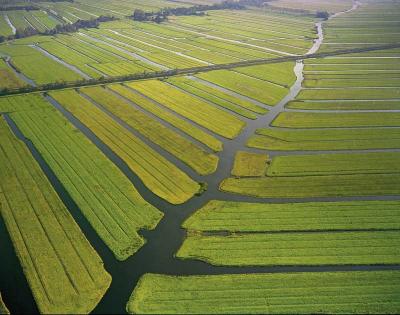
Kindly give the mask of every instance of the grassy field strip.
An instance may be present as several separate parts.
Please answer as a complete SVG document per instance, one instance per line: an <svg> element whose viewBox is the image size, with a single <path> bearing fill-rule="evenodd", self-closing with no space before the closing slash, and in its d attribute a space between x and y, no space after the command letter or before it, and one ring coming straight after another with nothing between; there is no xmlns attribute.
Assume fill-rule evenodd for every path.
<svg viewBox="0 0 400 315"><path fill-rule="evenodd" d="M0 14L0 36L4 36L7 37L13 35L14 35L13 30L7 22L6 19L6 15L4 14Z"/></svg>
<svg viewBox="0 0 400 315"><path fill-rule="evenodd" d="M265 81L261 81L257 79L244 76L228 70L218 70L199 74L196 77L210 82L237 93L258 101L264 104L272 106L277 105L286 95L289 91L289 89L272 84Z"/></svg>
<svg viewBox="0 0 400 315"><path fill-rule="evenodd" d="M249 119L257 119L257 115L246 110L231 103L209 94L187 84L185 82L189 81L189 79L182 77L174 77L167 80L167 82L173 85L178 88L179 88L192 95L194 95L202 99L210 102L216 105L236 113L240 115Z"/></svg>
<svg viewBox="0 0 400 315"><path fill-rule="evenodd" d="M5 120L0 118L0 160L2 167L0 171L0 210L13 243L16 252L37 304L41 313L88 313L92 311L108 289L111 281L110 275L104 270L103 263L86 238L56 193L37 163L23 143L18 140L9 128Z"/></svg>
<svg viewBox="0 0 400 315"><path fill-rule="evenodd" d="M10 63L18 72L22 72L25 76L32 80L37 84L47 84L58 80L73 81L82 79L83 77L74 71L67 68L56 61L51 59L32 47L24 46L2 45L0 47L0 51L11 56Z"/></svg>
<svg viewBox="0 0 400 315"><path fill-rule="evenodd" d="M126 162L131 169L153 193L173 204L179 204L185 202L201 189L198 184L190 179L187 175L162 156L152 149L106 114L73 90L64 91L52 92L50 95L60 104L90 129L101 140Z"/></svg>
<svg viewBox="0 0 400 315"><path fill-rule="evenodd" d="M338 175L316 176L284 177L244 178L236 179L232 178L228 178L222 181L219 186L220 190L224 192L249 196L260 198L268 198L272 199L283 198L316 198L362 196L394 196L400 194L399 174L355 174L353 175Z"/></svg>
<svg viewBox="0 0 400 315"><path fill-rule="evenodd" d="M326 64L328 65L322 64L315 65L307 64L304 67L304 71L309 71L307 72L316 71L325 71L329 73L330 70L335 71L341 71L364 70L400 70L400 63L398 64L392 63L394 64L385 64L379 63L381 64L333 64L335 65Z"/></svg>
<svg viewBox="0 0 400 315"><path fill-rule="evenodd" d="M302 176L325 175L337 175L360 174L375 174L400 173L400 152L380 152L378 153L358 153L307 155L287 156L277 156L273 158L266 173L267 176Z"/></svg>
<svg viewBox="0 0 400 315"><path fill-rule="evenodd" d="M327 313L374 313L379 314L396 313L400 311L398 296L400 271L372 271L370 272L326 272L251 274L216 275L196 276L177 276L153 274L146 274L141 277L127 304L127 311L131 314L151 314L158 313L181 314L201 314L205 313L222 314L243 314L247 313L264 314L304 314Z"/></svg>
<svg viewBox="0 0 400 315"><path fill-rule="evenodd" d="M300 100L298 101L291 101L284 106L287 108L292 109L315 110L387 110L400 109L400 100L394 101L383 100L367 101L363 100L353 101L304 101Z"/></svg>
<svg viewBox="0 0 400 315"><path fill-rule="evenodd" d="M131 127L156 144L178 158L201 175L205 175L213 173L216 169L218 164L218 157L212 154L178 134L169 129L162 124L110 92L100 87L94 87L90 88L83 88L80 91L111 113L121 119Z"/></svg>
<svg viewBox="0 0 400 315"><path fill-rule="evenodd" d="M400 90L397 88L393 88L381 89L377 88L373 89L369 88L362 89L362 88L353 89L349 88L339 88L335 89L302 89L295 99L316 100L355 100L360 99L364 100L387 99L400 99Z"/></svg>
<svg viewBox="0 0 400 315"><path fill-rule="evenodd" d="M364 112L356 113L358 112L346 113L318 113L296 112L282 112L272 121L271 126L275 127L292 128L341 128L372 127L400 127L400 112L380 112Z"/></svg>
<svg viewBox="0 0 400 315"><path fill-rule="evenodd" d="M22 11L21 13L28 22L39 32L45 32L45 31L47 28L41 23L37 20L27 11Z"/></svg>
<svg viewBox="0 0 400 315"><path fill-rule="evenodd" d="M22 95L15 97L0 97L0 113L9 113L21 111L26 111L43 108L47 108L48 104L43 101L42 97L38 94L31 94L29 95Z"/></svg>
<svg viewBox="0 0 400 315"><path fill-rule="evenodd" d="M156 105L150 101L142 97L125 87L119 84L113 84L106 87L131 102L152 114L185 133L194 139L202 143L211 149L215 152L222 151L222 142L216 139L216 138L182 119L172 114L165 110L161 107Z"/></svg>
<svg viewBox="0 0 400 315"><path fill-rule="evenodd" d="M302 130L260 129L256 130L256 135L248 139L245 146L253 148L276 151L297 151L358 150L395 149L400 149L400 129L396 128L375 128L371 129L338 129Z"/></svg>
<svg viewBox="0 0 400 315"><path fill-rule="evenodd" d="M367 58L369 57L361 58L357 58L351 57L347 58L343 57L327 57L329 58L313 59L307 59L302 62L306 65L307 64L317 65L318 64L353 64L353 63L360 64L392 64L396 64L400 63L400 57L390 58Z"/></svg>
<svg viewBox="0 0 400 315"><path fill-rule="evenodd" d="M373 87L400 87L400 78L386 78L383 80L373 78L371 74L371 79L347 79L343 78L331 79L325 79L323 75L321 75L316 78L310 79L312 78L307 78L302 82L302 86L306 88L314 88L347 87L347 88L352 87L356 88Z"/></svg>
<svg viewBox="0 0 400 315"><path fill-rule="evenodd" d="M185 84L193 87L206 93L219 98L228 102L244 108L259 114L264 114L268 113L268 109L262 106L257 105L245 100L223 91L214 88L205 84L198 82L186 77L188 80L184 81ZM178 80L178 77L173 78Z"/></svg>
<svg viewBox="0 0 400 315"><path fill-rule="evenodd" d="M131 88L161 104L162 105L198 124L213 132L229 139L233 139L244 129L246 122L233 115L228 113L223 110L183 92L164 83L157 80L149 80L141 82L134 82L127 84Z"/></svg>
<svg viewBox="0 0 400 315"><path fill-rule="evenodd" d="M47 13L43 11L31 11L31 14L38 20L43 24L49 29L51 30L55 28L58 24L62 24L60 22L56 22L55 20L50 17L49 17Z"/></svg>
<svg viewBox="0 0 400 315"><path fill-rule="evenodd" d="M283 233L266 234L262 233L250 233L225 236L210 236L188 235L175 256L179 259L191 259L203 261L210 264L220 266L313 266L336 265L396 265L400 263L400 252L397 246L400 240L400 232L383 231L353 232L347 231L343 232Z"/></svg>
<svg viewBox="0 0 400 315"><path fill-rule="evenodd" d="M0 89L9 88L18 88L22 87L26 85L26 82L23 80L16 74L11 70L10 66L6 63L5 58L3 59L1 55L0 56L0 79L1 77L0 85Z"/></svg>
<svg viewBox="0 0 400 315"><path fill-rule="evenodd" d="M15 12L8 12L7 14L12 25L17 29L21 28L24 29L31 26L22 18L21 13L17 11Z"/></svg>
<svg viewBox="0 0 400 315"><path fill-rule="evenodd" d="M369 201L312 202L300 203L284 203L276 204L236 202L212 200L193 214L182 224L182 228L193 231L210 232L226 231L231 232L266 232L295 231L307 231L382 230L397 230L400 226L400 200Z"/></svg>
<svg viewBox="0 0 400 315"><path fill-rule="evenodd" d="M5 304L3 300L2 299L1 292L0 294L0 314L9 315L10 313Z"/></svg>
<svg viewBox="0 0 400 315"><path fill-rule="evenodd" d="M132 184L121 172L118 168L107 159L100 150L81 133L65 118L53 108L49 104L47 108L30 111L10 113L10 116L20 129L24 136L31 140L92 226L118 259L123 260L135 253L146 241L137 234L137 230L155 228L163 214L149 204L141 197ZM43 98L39 102L46 103ZM38 100L31 99L32 103Z"/></svg>
<svg viewBox="0 0 400 315"><path fill-rule="evenodd" d="M278 84L289 88L294 84L296 80L296 76L293 70L296 62L283 62L285 63L270 64L253 66L247 67L235 68L234 71L253 77L266 81Z"/></svg>
<svg viewBox="0 0 400 315"><path fill-rule="evenodd" d="M232 175L238 178L243 177L262 177L265 173L268 166L269 156L267 155L242 151L238 151L235 156L234 165L231 174Z"/></svg>
<svg viewBox="0 0 400 315"><path fill-rule="evenodd" d="M208 64L204 61L200 61L192 59L188 57L185 57L181 55L167 51L160 51L162 52L152 53L139 52L138 54L147 59L156 63L161 64L170 68L173 69L175 68L180 69L199 67L205 66Z"/></svg>

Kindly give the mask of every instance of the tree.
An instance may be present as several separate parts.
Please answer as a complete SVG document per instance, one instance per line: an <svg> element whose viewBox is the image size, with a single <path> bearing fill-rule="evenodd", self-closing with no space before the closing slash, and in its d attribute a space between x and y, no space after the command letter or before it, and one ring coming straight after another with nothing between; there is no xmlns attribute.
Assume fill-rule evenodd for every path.
<svg viewBox="0 0 400 315"><path fill-rule="evenodd" d="M329 13L325 11L317 11L317 15L316 13L317 18L321 18L325 20L327 20L329 17Z"/></svg>
<svg viewBox="0 0 400 315"><path fill-rule="evenodd" d="M134 11L133 18L136 21L144 21L146 20L146 16L144 11L140 9L137 9Z"/></svg>

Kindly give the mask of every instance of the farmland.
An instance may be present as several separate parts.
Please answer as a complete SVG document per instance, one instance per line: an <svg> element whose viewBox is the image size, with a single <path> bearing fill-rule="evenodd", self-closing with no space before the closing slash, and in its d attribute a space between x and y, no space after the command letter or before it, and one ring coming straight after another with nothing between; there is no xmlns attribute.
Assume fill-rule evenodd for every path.
<svg viewBox="0 0 400 315"><path fill-rule="evenodd" d="M239 1L205 0L82 0L78 1L14 2L0 5L0 171L0 293L0 314L5 303L11 314L54 313L140 314L144 313L259 314L323 314L399 313L400 166L400 4L392 1L314 0Z"/></svg>
<svg viewBox="0 0 400 315"><path fill-rule="evenodd" d="M195 276L182 277L153 274L145 274L140 280L127 305L127 311L132 314L137 313L147 314L154 313L187 313L191 314L212 313L232 313L239 314L251 312L262 314L272 313L277 314L299 313L306 314L319 312L324 313L377 313L381 314L399 312L397 293L399 286L399 271L373 271L366 272L279 273Z"/></svg>
<svg viewBox="0 0 400 315"><path fill-rule="evenodd" d="M13 134L2 117L0 121L1 141L0 159L2 167L0 172L1 182L0 189L1 213L7 227L20 262L39 308L42 313L59 313L63 312L80 313L88 313L94 308L110 285L111 278L104 268L101 260L84 236L27 149Z"/></svg>
<svg viewBox="0 0 400 315"><path fill-rule="evenodd" d="M348 230L352 231L359 230L397 230L400 224L399 201L395 200L383 201L320 202L288 203L269 204L263 203L231 202L227 201L211 200L187 219L181 226L188 230L207 232L225 231L232 232L250 232L309 231L324 231L337 230L341 231Z"/></svg>

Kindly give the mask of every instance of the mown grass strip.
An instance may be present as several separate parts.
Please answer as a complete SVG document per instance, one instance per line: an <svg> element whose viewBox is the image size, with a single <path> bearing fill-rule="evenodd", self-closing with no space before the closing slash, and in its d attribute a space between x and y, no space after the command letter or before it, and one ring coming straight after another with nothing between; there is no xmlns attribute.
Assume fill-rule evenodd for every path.
<svg viewBox="0 0 400 315"><path fill-rule="evenodd" d="M202 314L206 313L221 314L244 314L248 313L265 314L304 314L327 313L370 313L383 314L400 312L400 304L398 295L400 275L400 271L372 271L370 272L327 272L248 274L193 276L177 276L153 274L146 274L140 279L127 304L127 311L131 314L152 314L157 313L184 314Z"/></svg>
<svg viewBox="0 0 400 315"><path fill-rule="evenodd" d="M400 232L379 231L357 232L346 232L282 233L265 234L259 233L238 234L226 236L209 236L189 235L185 240L174 257L181 259L191 259L203 261L213 265L222 266L313 266L336 265L395 265L400 263L400 253L397 245L400 240Z"/></svg>
<svg viewBox="0 0 400 315"><path fill-rule="evenodd" d="M116 116L120 118L131 127L153 142L172 154L192 168L201 175L205 175L213 173L217 169L218 160L218 156L208 153L207 151L178 134L169 129L162 124L123 100L106 90L100 87L94 87L81 89L82 92L94 101Z"/></svg>
<svg viewBox="0 0 400 315"><path fill-rule="evenodd" d="M118 259L125 260L143 246L146 241L136 232L142 229L146 230L155 228L162 216L161 212L146 202L140 195L132 184L114 164L88 139L54 108L41 97L36 98L28 96L31 103L40 102L46 107L32 111L21 111L10 113L10 116L17 125L25 137L31 140L92 226Z"/></svg>
<svg viewBox="0 0 400 315"><path fill-rule="evenodd" d="M241 151L238 151L236 154L233 168L231 174L237 177L259 177L263 176L268 166L267 161L268 163L269 157L268 155Z"/></svg>
<svg viewBox="0 0 400 315"><path fill-rule="evenodd" d="M286 108L293 109L318 110L387 110L400 109L400 100L395 101L378 100L380 101L311 101L291 101L285 105Z"/></svg>
<svg viewBox="0 0 400 315"><path fill-rule="evenodd" d="M78 313L87 313L91 312L108 289L112 278L104 269L102 261L85 237L43 173L39 166L26 147L14 135L3 118L0 118L0 210L23 270L40 311L45 314ZM0 302L0 314L3 308Z"/></svg>
<svg viewBox="0 0 400 315"><path fill-rule="evenodd" d="M278 151L309 151L332 150L356 150L379 149L396 149L400 148L400 129L396 128L375 128L373 129L353 129L297 130L259 129L255 131L258 136L253 136L246 142L246 146L260 149Z"/></svg>
<svg viewBox="0 0 400 315"><path fill-rule="evenodd" d="M285 156L278 156L273 158L269 167L266 173L267 176L302 176L325 175L367 174L400 173L400 152L380 152L378 153L357 153L335 154L329 154Z"/></svg>
<svg viewBox="0 0 400 315"><path fill-rule="evenodd" d="M231 114L219 108L188 94L157 80L146 80L148 81L134 82L127 84L130 87L164 106L215 133L229 139L232 139L239 135L246 125L246 122Z"/></svg>
<svg viewBox="0 0 400 315"><path fill-rule="evenodd" d="M400 127L400 113L396 112L378 112L346 113L333 113L289 112L282 112L272 121L271 126L275 127L294 128L326 128L376 127Z"/></svg>
<svg viewBox="0 0 400 315"><path fill-rule="evenodd" d="M216 139L216 138L191 124L156 105L152 102L142 97L119 84L113 84L106 87L137 105L152 114L160 118L166 122L177 128L191 137L202 143L211 149L215 152L222 151L222 142Z"/></svg>
<svg viewBox="0 0 400 315"><path fill-rule="evenodd" d="M186 201L199 191L200 187L197 183L192 180L183 172L165 158L152 149L106 114L73 90L52 92L51 96L84 124L109 147L124 160L133 171L153 193L173 204L179 204Z"/></svg>
<svg viewBox="0 0 400 315"><path fill-rule="evenodd" d="M400 228L400 200L364 201L327 202L287 203L274 204L266 203L254 203L211 200L204 206L191 215L182 225L184 229L205 232L227 231L232 232L269 232L292 231L369 230L394 230Z"/></svg>
<svg viewBox="0 0 400 315"><path fill-rule="evenodd" d="M333 89L302 89L295 99L314 100L364 100L387 99L396 99L400 98L400 90L397 88L387 88L383 89L375 88L359 88L355 89L347 88L337 88Z"/></svg>
<svg viewBox="0 0 400 315"><path fill-rule="evenodd" d="M394 196L400 194L399 174L356 174L354 175L340 175L318 176L284 177L246 178L236 179L232 178L228 178L221 182L219 187L221 191L230 193L262 198L302 198L325 197L367 196Z"/></svg>

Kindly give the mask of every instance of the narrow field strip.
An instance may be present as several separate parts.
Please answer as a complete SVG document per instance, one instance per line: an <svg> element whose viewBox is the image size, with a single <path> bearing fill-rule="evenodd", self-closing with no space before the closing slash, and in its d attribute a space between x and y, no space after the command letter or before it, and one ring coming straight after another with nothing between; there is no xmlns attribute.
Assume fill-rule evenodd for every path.
<svg viewBox="0 0 400 315"><path fill-rule="evenodd" d="M235 156L234 165L230 174L238 178L243 177L259 177L263 176L268 166L269 156L267 155L261 154L242 151L238 151Z"/></svg>
<svg viewBox="0 0 400 315"><path fill-rule="evenodd" d="M272 127L295 128L346 128L369 127L400 127L400 112L379 112L349 113L314 113L292 112L282 112L275 118L271 124Z"/></svg>
<svg viewBox="0 0 400 315"><path fill-rule="evenodd" d="M131 127L136 130L151 141L172 154L182 161L201 175L206 175L215 172L218 162L218 156L209 153L202 148L169 129L162 124L110 92L100 87L93 87L91 88L84 88L80 90L82 92L94 101L114 115L120 118Z"/></svg>
<svg viewBox="0 0 400 315"><path fill-rule="evenodd" d="M181 259L191 259L203 261L213 265L222 266L314 266L337 265L395 265L400 263L400 251L397 246L400 239L400 232L379 231L365 232L349 232L284 233L264 234L258 233L238 234L226 236L209 236L189 235L185 240L174 257Z"/></svg>
<svg viewBox="0 0 400 315"><path fill-rule="evenodd" d="M14 135L2 117L0 123L0 190L0 210L13 243L16 253L40 311L45 314L50 313L90 313L95 307L107 290L111 282L111 277L105 270L101 259L94 250L56 193L37 163L28 150Z"/></svg>
<svg viewBox="0 0 400 315"><path fill-rule="evenodd" d="M353 231L360 230L395 230L400 229L400 200L373 201L319 202L293 203L280 203L276 204L262 203L233 202L227 201L211 200L193 214L182 224L182 228L193 231L210 232L226 231L231 232L270 232L293 231L340 231L349 230Z"/></svg>
<svg viewBox="0 0 400 315"><path fill-rule="evenodd" d="M357 100L352 101L291 101L285 105L286 108L293 109L318 110L389 110L400 109L400 100L395 101L393 100L381 100L369 101L367 100L363 101Z"/></svg>
<svg viewBox="0 0 400 315"><path fill-rule="evenodd" d="M273 158L269 167L266 173L267 176L302 176L325 175L367 174L400 173L400 152L380 152L378 153L357 153L335 154L303 155L289 156L277 156Z"/></svg>
<svg viewBox="0 0 400 315"><path fill-rule="evenodd" d="M157 80L146 80L148 81L134 82L127 84L131 88L148 97L177 113L213 132L229 139L233 139L244 129L246 122L229 113L210 104L200 100L192 96L166 84Z"/></svg>
<svg viewBox="0 0 400 315"><path fill-rule="evenodd" d="M191 124L180 118L172 114L148 100L131 91L127 88L119 84L113 84L108 86L106 87L123 97L152 114L158 117L168 123L177 128L191 137L202 143L215 152L222 151L222 142L216 139L216 138Z"/></svg>
<svg viewBox="0 0 400 315"><path fill-rule="evenodd" d="M284 177L244 178L237 179L231 178L227 178L220 183L219 189L224 192L260 198L307 198L330 197L365 196L394 196L400 194L399 174L356 174L354 175L340 175L318 176Z"/></svg>
<svg viewBox="0 0 400 315"><path fill-rule="evenodd" d="M267 314L304 314L327 313L370 313L383 314L400 312L400 305L398 297L400 275L400 271L374 271L370 272L342 272L246 274L194 276L177 276L153 274L144 274L133 292L127 305L127 311L131 314L152 314L157 313L184 314L201 314L205 313L222 314L242 314L246 313Z"/></svg>
<svg viewBox="0 0 400 315"><path fill-rule="evenodd" d="M50 95L60 104L84 124L109 147L124 160L133 171L153 193L173 204L179 204L186 201L199 191L199 185L193 181L183 172L120 125L110 117L76 92L72 90L53 92Z"/></svg>
<svg viewBox="0 0 400 315"><path fill-rule="evenodd" d="M120 170L105 157L102 152L47 102L42 98L31 98L30 102L38 101L43 104L47 104L47 107L33 111L23 111L10 113L10 116L17 125L26 138L31 140L92 226L118 259L123 260L135 253L146 241L137 234L137 230L155 228L163 214L149 204L142 198L129 180L122 174Z"/></svg>
<svg viewBox="0 0 400 315"><path fill-rule="evenodd" d="M245 145L252 148L277 151L306 151L339 150L397 149L400 149L400 128L375 128L371 129L322 129L318 130L306 129L302 130L264 129L260 129L256 130L256 135L248 139Z"/></svg>
<svg viewBox="0 0 400 315"><path fill-rule="evenodd" d="M336 89L303 89L296 97L296 99L313 100L358 100L356 99L364 100L387 99L400 99L400 90L397 88L389 88L381 89L377 88L373 89L363 88L365 89L359 88L355 89L347 88L338 88Z"/></svg>

